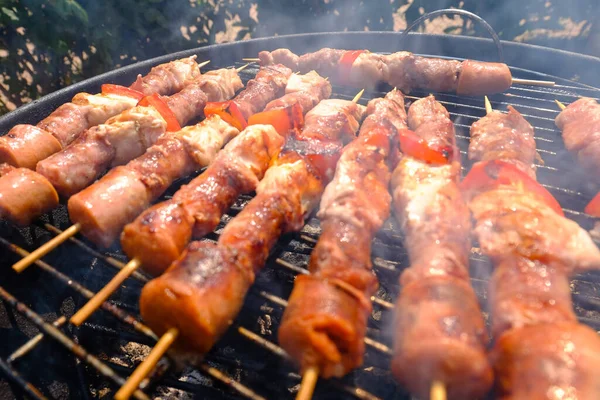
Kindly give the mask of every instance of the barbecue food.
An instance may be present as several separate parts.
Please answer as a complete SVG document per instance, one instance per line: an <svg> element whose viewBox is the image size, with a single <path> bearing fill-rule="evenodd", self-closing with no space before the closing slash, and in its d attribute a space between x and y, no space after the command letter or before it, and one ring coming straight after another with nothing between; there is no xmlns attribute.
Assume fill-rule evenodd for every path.
<svg viewBox="0 0 600 400"><path fill-rule="evenodd" d="M149 107L139 105L110 119L104 124L92 128L85 132L76 140L63 150L38 163L36 171L46 177L53 185L61 196L69 197L83 189L100 176L106 169L121 165L143 154L168 129L169 117L157 107ZM188 83L183 90L168 98L164 102L176 119L175 123L183 125L193 118L202 114L206 101L221 101L232 97L237 89L241 87L241 80L234 69L222 69L209 72Z"/></svg>
<svg viewBox="0 0 600 400"><path fill-rule="evenodd" d="M201 238L216 227L222 215L233 203L240 194L254 190L268 167L271 159L281 148L284 142L278 142L273 139L265 142L259 137L254 137L259 132L251 131L237 138L220 153L213 164L202 174L180 189L171 199L151 207L125 228L121 241L123 249L130 258L136 258L142 261L143 268L155 275L160 275L181 254L191 237ZM268 103L266 111L250 118L250 122L266 114L268 118L262 122L274 124L271 113L297 105L302 108L301 113L307 113L317 102L331 95L331 84L314 72L303 75L291 75L286 88L287 94ZM252 162L255 169L249 171L246 163L252 160L262 160ZM311 111L306 118L310 121L313 117Z"/></svg>
<svg viewBox="0 0 600 400"><path fill-rule="evenodd" d="M505 130L476 132L487 124L472 125L472 135L481 135L482 142L489 143L475 159L489 160L476 163L461 185L469 199L469 207L476 222L474 231L484 253L492 259L496 267L490 283L491 305L493 319L492 332L496 339L491 354L491 360L497 379L497 391L501 399L600 399L600 339L593 330L577 323L571 302L568 274L600 268L600 252L587 233L576 223L565 218L556 200L523 169L528 167L519 160L495 159L489 154L505 143L500 140ZM504 117L506 125L525 130L521 135L530 136L533 131L531 127L521 123L513 125L520 115L511 109ZM523 150L530 154L535 150L535 142L529 141ZM501 114L496 113L481 120L501 118ZM513 136L507 135L504 140L510 141Z"/></svg>
<svg viewBox="0 0 600 400"><path fill-rule="evenodd" d="M72 222L81 224L83 234L95 242L108 247L118 236L125 225L134 219L167 189L174 180L211 164L221 147L240 132L238 128L228 123L217 114L211 114L201 123L174 133L168 133L160 137L155 145L148 149L146 153L124 166L116 168L96 183L69 199L69 211ZM248 101L252 99L259 105L263 105L281 93L292 71L285 67L268 67L260 70L256 77L248 82L248 87L232 100L240 110L254 110L245 106ZM256 143L246 143L255 147L264 141L260 140ZM118 202L121 207L109 207L114 202ZM241 87L241 82L237 77L237 82Z"/></svg>
<svg viewBox="0 0 600 400"><path fill-rule="evenodd" d="M378 287L376 276L371 271L371 244L373 237L388 216L391 199L388 190L390 175L388 164L394 152L398 131L406 129L406 116L403 94L395 89L382 98L371 100L367 108L368 116L362 125L358 137L344 149L338 162L334 178L324 191L318 215L321 221L322 233L311 255L309 266L311 276L297 276L279 331L279 342L301 367L302 371L316 366L323 377L342 376L362 364L366 326L371 310L370 298Z"/></svg>
<svg viewBox="0 0 600 400"><path fill-rule="evenodd" d="M481 95L506 91L512 85L512 75L506 64L466 60L462 62L451 60L417 56L409 52L403 51L387 55L378 54L363 50L345 50L324 48L319 51L298 56L287 49L278 49L272 52L263 51L259 53L260 65L282 64L301 72L313 70L332 79L336 83L371 88L382 82L398 88L407 93L416 88L446 92L455 92L461 95Z"/></svg>
<svg viewBox="0 0 600 400"><path fill-rule="evenodd" d="M306 216L316 207L325 184L331 177L334 166L342 147L340 139L350 135L342 131L353 129L355 133L365 112L365 107L344 100L324 100L307 115L304 130L296 137L290 137L284 148L256 188L256 195L236 217L227 224L217 244L193 242L166 273L146 284L141 295L140 308L143 318L156 333L161 334L171 327L177 327L179 331L178 346L185 350L202 354L209 350L219 337L227 328L240 310L245 296L254 279L255 274L261 269L272 247L281 234L300 229ZM321 129L324 133L322 138L333 138L333 142L314 139ZM306 132L311 140L302 140Z"/></svg>
<svg viewBox="0 0 600 400"><path fill-rule="evenodd" d="M468 267L470 250L470 214L459 190L460 162L455 142L454 127L445 108L431 96L412 103L408 115L409 126L422 141L421 145L449 155L448 159L439 158L439 163L422 151L414 151L416 147L402 146L403 155L393 173L391 186L395 214L405 233L405 242L411 265L401 276L402 289L396 304L394 355L392 362L392 372L411 392L421 398L428 398L432 383L437 382L443 384L450 399L480 398L488 391L492 383L492 371L487 358L486 349L488 338L476 295L469 283ZM472 136L472 145L478 139Z"/></svg>
<svg viewBox="0 0 600 400"><path fill-rule="evenodd" d="M84 131L92 127L103 123L110 118L136 105L139 99L136 95L135 91L142 95L150 95L154 93L166 95L180 91L188 81L200 75L199 69L194 56L160 65L155 67L144 77L138 76L137 81L131 86L132 90L122 87L113 88L106 93L93 95L86 93L80 93L74 96L72 102L64 104L35 126L26 124L16 125L5 135L0 138L0 163L4 162L19 167L34 169L38 162L61 150L73 141Z"/></svg>
<svg viewBox="0 0 600 400"><path fill-rule="evenodd" d="M33 219L49 209L47 207L56 207L58 204L58 195L52 185L42 176L27 168L16 168L6 164L0 164L0 207L0 218L5 219L10 219L16 224L22 226L29 225ZM16 190L20 196L11 196Z"/></svg>

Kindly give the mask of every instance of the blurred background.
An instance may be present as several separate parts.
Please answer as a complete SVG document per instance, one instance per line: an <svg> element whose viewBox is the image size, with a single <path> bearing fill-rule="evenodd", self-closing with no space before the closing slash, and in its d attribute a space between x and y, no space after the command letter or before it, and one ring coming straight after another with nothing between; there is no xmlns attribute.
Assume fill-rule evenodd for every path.
<svg viewBox="0 0 600 400"><path fill-rule="evenodd" d="M443 8L461 8L477 13L494 27L502 39L541 45L600 56L600 23L597 19L599 0L461 0L148 0L0 0L0 115L36 98L70 84L118 67L164 54L205 45L267 36L320 31L400 31L424 13ZM457 16L453 18L441 17L427 22L421 28L421 32L487 36L478 26Z"/></svg>

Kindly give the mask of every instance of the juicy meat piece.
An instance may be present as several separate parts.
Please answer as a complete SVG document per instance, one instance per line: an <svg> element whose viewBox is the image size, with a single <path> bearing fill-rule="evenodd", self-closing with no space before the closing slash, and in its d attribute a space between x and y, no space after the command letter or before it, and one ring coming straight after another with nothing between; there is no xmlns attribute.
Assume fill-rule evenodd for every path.
<svg viewBox="0 0 600 400"><path fill-rule="evenodd" d="M145 284L140 297L140 312L144 320L159 336L175 325L179 330L179 339L176 343L182 350L203 355L210 349L232 322L231 316L237 314L243 302L247 288L251 283L251 277L242 273L235 263L228 262L221 254L221 249L214 244L208 243L192 242L181 256L165 274Z"/></svg>
<svg viewBox="0 0 600 400"><path fill-rule="evenodd" d="M299 57L298 64L298 68L301 73L306 73L312 70L314 70L322 76L329 77L331 80L337 76L339 69L339 62L346 50L333 49L329 48L324 48L312 53L308 53Z"/></svg>
<svg viewBox="0 0 600 400"><path fill-rule="evenodd" d="M454 155L452 158L458 160L458 150L456 146L454 126L446 109L440 103L435 100L434 96L431 95L414 102L411 106L408 113L408 125L413 131L431 147Z"/></svg>
<svg viewBox="0 0 600 400"><path fill-rule="evenodd" d="M264 66L276 64L281 64L297 72L298 68L299 57L288 49L282 48L281 49L277 49L271 52L265 51L259 52L260 65Z"/></svg>
<svg viewBox="0 0 600 400"><path fill-rule="evenodd" d="M15 126L5 135L0 137L0 163L6 163L18 167L31 169L35 169L37 162L61 150L63 145L50 133L32 125L21 124Z"/></svg>
<svg viewBox="0 0 600 400"><path fill-rule="evenodd" d="M459 78L461 74L461 62L455 60L451 60L434 58L428 58L415 56L412 63L408 64L408 71L411 87L416 88L425 88L436 91L445 92L452 92L456 91Z"/></svg>
<svg viewBox="0 0 600 400"><path fill-rule="evenodd" d="M113 94L97 94L93 95L86 93L78 93L72 100L72 104L76 105L87 121L86 127L82 125L75 129L75 121L69 122L69 118L77 118L77 111L65 109L61 116L58 112L62 106L53 114L39 123L37 126L50 132L60 141L63 146L66 146L78 137L80 133L89 128L103 123L112 117L119 114L124 111L133 107L137 104L137 99L125 96Z"/></svg>
<svg viewBox="0 0 600 400"><path fill-rule="evenodd" d="M282 347L300 364L302 372L311 367L318 367L320 375L326 378L343 376L350 370L361 364L365 348L364 339L366 331L366 323L371 310L370 302L362 293L348 285L340 284L335 280L327 280L312 276L298 276L295 281L293 291L279 329L279 340Z"/></svg>
<svg viewBox="0 0 600 400"><path fill-rule="evenodd" d="M140 155L164 133L166 128L166 123L159 113L152 107L145 107L137 106L111 119L105 124L94 127L82 134L77 140L60 152L38 163L36 170L47 178L57 190L61 196L68 197L82 190L97 178L108 168L123 164Z"/></svg>
<svg viewBox="0 0 600 400"><path fill-rule="evenodd" d="M581 98L571 104L557 116L555 121L557 126L561 129L565 147L576 156L580 164L589 175L597 181L600 169L600 106L595 99L588 98Z"/></svg>
<svg viewBox="0 0 600 400"><path fill-rule="evenodd" d="M254 78L247 83L246 89L241 92L234 100L240 111L246 120L252 115L264 109L269 102L283 95L289 78L292 74L292 70L282 65L272 65L270 66L262 67Z"/></svg>
<svg viewBox="0 0 600 400"><path fill-rule="evenodd" d="M173 61L153 67L149 73L145 77L138 76L136 82L129 87L148 95L155 93L162 95L169 95L181 91L191 78L192 80L201 74L196 60L197 56L193 56Z"/></svg>
<svg viewBox="0 0 600 400"><path fill-rule="evenodd" d="M392 90L383 98L376 98L369 101L365 112L366 116L360 128L359 136L363 136L372 131L379 129L391 130L390 139L396 139L397 132L407 127L407 114L405 110L405 106L404 97L401 91L397 90Z"/></svg>
<svg viewBox="0 0 600 400"><path fill-rule="evenodd" d="M500 160L511 162L535 178L535 169L534 162L537 156L533 127L512 106L508 106L508 113L503 113L495 110L472 124L470 132L471 138L468 153L469 159L475 161Z"/></svg>
<svg viewBox="0 0 600 400"><path fill-rule="evenodd" d="M533 195L520 188L509 186L503 186L480 194L470 200L469 207L477 223L474 231L478 238L484 253L495 259L500 259L509 254L519 255L529 259L555 263L568 273L600 267L600 251L586 231L575 222L559 215L550 207Z"/></svg>
<svg viewBox="0 0 600 400"><path fill-rule="evenodd" d="M456 89L457 94L461 95L476 96L481 96L487 94L503 92L510 88L512 84L512 76L510 70L506 64L476 61L472 60L466 60L462 62L459 78Z"/></svg>
<svg viewBox="0 0 600 400"><path fill-rule="evenodd" d="M544 323L508 331L498 338L490 356L497 378L497 389L499 397L504 400L512 400L529 399L533 400L562 399L592 400L600 397L600 338L594 330L582 324L569 321L551 324Z"/></svg>
<svg viewBox="0 0 600 400"><path fill-rule="evenodd" d="M394 356L392 363L392 372L417 397L425 399L429 397L429 392L434 381L444 382L449 399L464 399L479 398L486 394L493 381L492 371L488 361L484 345L489 341L477 299L467 279L459 279L445 275L440 275L412 281L408 284L403 284L401 295L396 305ZM408 271L414 268L425 269L429 266L412 264Z"/></svg>
<svg viewBox="0 0 600 400"><path fill-rule="evenodd" d="M386 62L386 56L379 54L366 51L360 54L353 63L347 78L347 82L341 82L344 84L349 84L354 87L359 87L371 89L376 88L378 83L383 82L387 82L389 79L389 68Z"/></svg>
<svg viewBox="0 0 600 400"><path fill-rule="evenodd" d="M492 329L493 335L498 337L504 332L515 328L519 328L540 323L554 323L568 321L577 322L571 303L571 294L568 277L556 266L545 264L537 260L533 261L522 257L508 257L500 261L496 266L490 286L493 321Z"/></svg>
<svg viewBox="0 0 600 400"><path fill-rule="evenodd" d="M286 88L286 94L278 99L273 100L267 104L265 110L268 110L287 107L297 103L301 104L304 115L313 108L322 100L330 97L332 91L330 82L320 76L316 72L312 71L304 75L292 74L289 79Z"/></svg>
<svg viewBox="0 0 600 400"><path fill-rule="evenodd" d="M36 218L58 205L58 196L55 190L52 186L44 177L29 169L25 168L15 168L5 164L0 164L0 218L5 218L20 226L24 226L28 225Z"/></svg>
<svg viewBox="0 0 600 400"><path fill-rule="evenodd" d="M253 191L267 168L272 157L276 155L283 145L283 138L277 134L273 127L264 125L252 125L227 144L223 150L218 153L214 161L205 172L180 189L171 200L155 205L144 212L132 223L126 226L121 239L122 248L130 258L139 258L145 269L155 275L162 273L168 266L183 251L194 231L194 236L199 238L210 232L217 226L223 213L230 207L240 194Z"/></svg>
<svg viewBox="0 0 600 400"><path fill-rule="evenodd" d="M303 139L332 140L340 140L345 143L349 142L354 138L367 107L345 100L331 99L322 101L305 116L305 127L299 136Z"/></svg>

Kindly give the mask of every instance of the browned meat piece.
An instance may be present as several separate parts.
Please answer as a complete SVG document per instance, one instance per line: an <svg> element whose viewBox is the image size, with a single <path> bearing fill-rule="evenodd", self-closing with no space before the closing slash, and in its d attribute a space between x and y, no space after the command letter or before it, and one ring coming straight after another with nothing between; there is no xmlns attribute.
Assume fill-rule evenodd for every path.
<svg viewBox="0 0 600 400"><path fill-rule="evenodd" d="M138 258L142 263L144 269L158 276L184 249L192 235L192 228L196 237L202 237L215 228L224 212L230 207L240 194L254 190L268 167L271 160L279 151L283 145L283 138L277 134L273 127L265 125L252 125L234 139L217 155L215 160L205 172L180 189L171 200L156 205L145 211L132 223L125 227L121 240L121 244L126 254L131 258ZM163 241L159 238L170 238ZM169 213L177 213L175 217Z"/></svg>
<svg viewBox="0 0 600 400"><path fill-rule="evenodd" d="M305 140L316 139L335 140L340 137L343 143L347 143L353 139L359 127L361 118L360 117L365 111L363 106L345 100L333 99L329 99L320 102L311 112L306 115L305 122L305 127L300 136Z"/></svg>
<svg viewBox="0 0 600 400"><path fill-rule="evenodd" d="M289 78L292 74L292 70L282 65L273 65L261 68L255 78L248 82L246 89L241 92L234 100L246 120L252 115L264 109L269 102L283 95Z"/></svg>
<svg viewBox="0 0 600 400"><path fill-rule="evenodd" d="M0 208L0 218L8 220L18 225L24 226L28 225L36 218L58 205L58 195L50 183L42 176L33 171L26 168L15 168L5 164L0 164Z"/></svg>
<svg viewBox="0 0 600 400"><path fill-rule="evenodd" d="M68 197L82 190L100 176L107 168L125 164L131 160L142 155L166 130L166 123L162 116L152 107L137 106L110 119L106 123L92 128L81 135L77 140L60 152L38 163L36 170L47 178L54 186L61 196ZM207 101L222 101L228 99L220 96L234 96L235 90L243 86L236 72L232 76L231 70L223 69L202 75L168 100L172 106L179 105L182 109L171 108L177 118L187 118L178 122L183 125L195 113L202 111ZM209 97L202 90L208 86L207 93L218 97ZM214 90L215 85L221 86L222 90Z"/></svg>
<svg viewBox="0 0 600 400"><path fill-rule="evenodd" d="M599 173L600 171L600 106L595 99L588 98L581 98L571 104L557 116L555 121L557 126L561 129L565 147L576 156L580 164L588 174L588 175L600 183Z"/></svg>
<svg viewBox="0 0 600 400"><path fill-rule="evenodd" d="M421 57L415 56L412 64L408 65L408 72L410 83L413 88L426 88L430 90L445 92L453 92L457 90L457 86L461 72L461 62L454 60Z"/></svg>
<svg viewBox="0 0 600 400"><path fill-rule="evenodd" d="M315 106L323 99L330 98L332 90L330 82L323 78L315 72L312 71L304 75L292 74L289 79L286 88L286 94L278 99L273 100L266 105L265 110L270 110L278 108L284 108L297 103L301 104L304 115Z"/></svg>
<svg viewBox="0 0 600 400"><path fill-rule="evenodd" d="M377 84L381 82L389 82L390 78L390 74L386 56L379 54L366 51L358 56L351 66L347 80L340 83L362 88L369 89L377 87ZM346 79L343 75L341 79Z"/></svg>
<svg viewBox="0 0 600 400"><path fill-rule="evenodd" d="M302 372L311 367L318 367L321 376L327 378L335 376L340 377L362 363L365 345L364 341L367 319L371 311L371 305L361 292L348 285L336 285L336 280L326 280L311 276L298 276L279 330L279 340L281 345L301 367Z"/></svg>
<svg viewBox="0 0 600 400"><path fill-rule="evenodd" d="M486 349L488 338L476 296L469 284L468 269L471 224L469 210L459 189L460 163L452 160L448 164L434 165L404 154L393 173L391 184L395 214L405 233L405 244L412 265L401 276L402 291L396 305L396 325L392 366L393 373L413 394L426 399L434 381L444 384L449 399L481 398L489 389L493 380L491 367L487 360ZM454 128L444 107L431 96L414 102L408 113L408 126L431 147L447 150L456 154Z"/></svg>
<svg viewBox="0 0 600 400"><path fill-rule="evenodd" d="M449 399L468 399L479 398L487 392L492 384L493 378L484 345L488 340L487 334L477 299L467 279L459 279L446 275L430 275L422 279L403 284L402 291L396 306L394 356L392 363L392 371L397 378L419 398L427 399L434 381L443 382ZM422 270L429 269L431 265L428 261L424 265L418 261L410 266L408 271L414 268Z"/></svg>
<svg viewBox="0 0 600 400"><path fill-rule="evenodd" d="M467 60L462 62L456 93L460 95L479 96L495 93L503 92L510 88L512 84L512 76L510 70L506 64L500 63L483 62L470 60Z"/></svg>
<svg viewBox="0 0 600 400"><path fill-rule="evenodd" d="M340 59L347 50L341 50L328 48L324 48L316 52L305 54L299 57L298 64L298 68L301 73L306 73L312 70L314 70L322 76L332 79L337 76Z"/></svg>
<svg viewBox="0 0 600 400"><path fill-rule="evenodd" d="M221 249L214 244L208 243L192 242L176 263L164 274L145 285L140 297L140 312L144 320L159 336L175 325L179 330L179 339L176 344L183 350L203 355L210 349L231 323L230 316L238 313L248 287L251 283L253 277L242 273L235 263L229 263L221 254Z"/></svg>
<svg viewBox="0 0 600 400"><path fill-rule="evenodd" d="M61 150L63 145L50 133L31 125L27 125L21 124L12 128L8 134L0 137L0 163L7 163L14 166L31 169L35 169L37 162Z"/></svg>
<svg viewBox="0 0 600 400"><path fill-rule="evenodd" d="M276 64L281 64L293 70L293 71L297 71L298 69L299 56L293 53L288 49L277 49L271 52L266 51L262 51L259 53L260 65L264 66Z"/></svg>
<svg viewBox="0 0 600 400"><path fill-rule="evenodd" d="M521 329L511 330L499 337L491 353L491 359L495 367L497 379L497 389L499 398L505 400L518 400L525 399L536 400L559 399L591 400L600 398L600 341L597 332L584 325L571 322L562 322L553 324L543 323Z"/></svg>
<svg viewBox="0 0 600 400"><path fill-rule="evenodd" d="M196 59L195 55L190 57L163 64L153 67L149 73L145 77L138 76L136 82L130 86L132 89L140 91L146 95L150 95L156 93L163 95L169 95L181 91L188 82L188 80L193 79L200 75L200 71Z"/></svg>
<svg viewBox="0 0 600 400"><path fill-rule="evenodd" d="M413 88L411 83L410 66L414 64L414 56L412 53L404 51L394 53L385 56L385 61L388 67L388 75L389 73L388 83L404 93L409 93Z"/></svg>
<svg viewBox="0 0 600 400"><path fill-rule="evenodd" d="M503 113L495 110L472 124L470 132L471 138L468 154L471 161L501 160L513 163L519 168L523 170L535 178L535 169L534 162L536 158L536 147L533 127L512 106L508 106L508 113Z"/></svg>

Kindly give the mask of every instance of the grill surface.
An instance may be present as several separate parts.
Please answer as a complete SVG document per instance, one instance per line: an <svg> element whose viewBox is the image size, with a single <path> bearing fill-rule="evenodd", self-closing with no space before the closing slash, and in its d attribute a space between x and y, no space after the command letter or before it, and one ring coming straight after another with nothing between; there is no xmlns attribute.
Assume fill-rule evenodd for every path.
<svg viewBox="0 0 600 400"><path fill-rule="evenodd" d="M258 277L235 324L207 357L200 369L187 368L180 372L157 374L145 391L155 397L209 398L227 399L253 396L248 389L265 398L291 398L299 383L299 377L280 349L264 342L276 343L277 329L296 274L306 266L312 247L320 232L318 219L311 217L300 234L287 235L280 240L264 270ZM506 62L513 67L513 77L556 80L558 85L553 88L518 86L490 98L495 109L505 110L507 105L514 105L536 129L536 143L545 165L538 165L538 177L565 208L565 214L589 230L594 221L581 212L598 188L587 184L571 156L565 150L553 120L558 112L553 99L568 103L580 96L600 97L598 89L547 75L576 76L588 84L598 85L592 72L599 66L600 60L562 52L510 43L504 46ZM18 229L0 221L0 285L49 323L64 315L69 318L86 300L76 283L96 292L116 273L114 266L126 260L117 245L99 255L83 241L71 240L44 258L48 264L30 268L19 276L10 267L19 257L6 246L6 240L30 251L56 234L48 224L64 229L69 225L65 207L61 206L30 229ZM11 398L33 389L24 386L27 380L45 396L52 398L111 398L117 385L86 362L81 362L53 338L46 337L29 353L10 364L6 362L13 351L39 332L32 320L16 311L5 293L0 289L0 353L0 368L10 380L0 381L0 398ZM391 338L389 329L392 316L389 307L398 296L398 276L408 264L400 230L391 219L378 234L373 245L374 263L380 286L368 331L369 342L363 367L343 379L319 382L314 398L408 399L406 392L395 383L389 371ZM35 123L80 90L95 91L103 81L126 83L152 65L189 54L199 54L199 60L212 59L210 67L241 66L241 57L254 57L259 50L288 47L299 54L326 46L349 48L368 48L374 51L396 51L398 35L385 33L301 35L266 39L209 47L172 55L112 72L55 93L0 119L0 132L6 133L15 123ZM80 329L67 325L60 330L122 377L127 377L147 353L155 340L140 333L105 310L99 310ZM479 39L410 34L407 42L408 50L420 53L493 60L491 42ZM470 125L485 114L482 98L461 97L451 94L436 94L436 98L448 109L454 122L466 169ZM582 322L600 330L600 274L591 273L574 277L572 287L576 311ZM110 303L134 316L138 315L137 301L143 281L132 278L111 298ZM485 258L474 252L471 258L472 283L485 311L488 279L492 268ZM228 220L243 208L250 196L243 196L223 219L219 227L207 240L215 240ZM357 90L335 86L333 97L350 99ZM371 98L382 96L388 88L365 93L360 102L364 105ZM258 72L255 66L242 72L245 82ZM409 101L429 94L415 91L407 97ZM171 196L186 179L171 187L166 196Z"/></svg>

